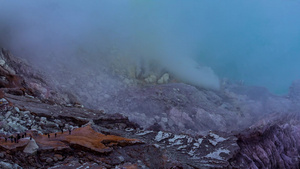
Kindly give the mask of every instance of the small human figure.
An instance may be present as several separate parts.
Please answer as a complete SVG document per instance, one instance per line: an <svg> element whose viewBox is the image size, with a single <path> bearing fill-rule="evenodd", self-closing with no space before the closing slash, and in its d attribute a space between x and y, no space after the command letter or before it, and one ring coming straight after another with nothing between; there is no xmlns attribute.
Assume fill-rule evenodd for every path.
<svg viewBox="0 0 300 169"><path fill-rule="evenodd" d="M32 140L32 135L30 133L30 140Z"/></svg>
<svg viewBox="0 0 300 169"><path fill-rule="evenodd" d="M56 132L55 135L55 139L57 135L57 134Z"/></svg>
<svg viewBox="0 0 300 169"><path fill-rule="evenodd" d="M11 143L13 143L13 136L10 136Z"/></svg>
<svg viewBox="0 0 300 169"><path fill-rule="evenodd" d="M27 133L26 135L26 132L24 134L26 138Z"/></svg>
<svg viewBox="0 0 300 169"><path fill-rule="evenodd" d="M69 135L71 135L71 129L67 129L69 130Z"/></svg>
<svg viewBox="0 0 300 169"><path fill-rule="evenodd" d="M50 134L48 132L48 138L50 138Z"/></svg>
<svg viewBox="0 0 300 169"><path fill-rule="evenodd" d="M5 136L5 142L7 142L7 138Z"/></svg>
<svg viewBox="0 0 300 169"><path fill-rule="evenodd" d="M19 140L21 138L20 134L17 134L17 140Z"/></svg>
<svg viewBox="0 0 300 169"><path fill-rule="evenodd" d="M17 138L15 136L14 141L16 144L17 142Z"/></svg>
<svg viewBox="0 0 300 169"><path fill-rule="evenodd" d="M24 135L22 133L22 138L24 138Z"/></svg>

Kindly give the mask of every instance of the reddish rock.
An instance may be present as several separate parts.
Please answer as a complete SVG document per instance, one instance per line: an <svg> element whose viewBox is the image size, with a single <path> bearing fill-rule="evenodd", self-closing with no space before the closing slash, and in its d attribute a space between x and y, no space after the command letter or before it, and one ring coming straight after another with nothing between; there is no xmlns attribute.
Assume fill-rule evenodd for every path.
<svg viewBox="0 0 300 169"><path fill-rule="evenodd" d="M138 165L136 164L127 163L119 166L120 168L129 169L138 169Z"/></svg>
<svg viewBox="0 0 300 169"><path fill-rule="evenodd" d="M65 135L58 136L60 137L65 141L72 145L85 147L87 149L102 153L110 152L111 150L110 145L106 145L103 143L115 143L115 145L125 146L130 145L138 144L143 142L136 139L130 139L112 135L106 135L99 133L92 129L90 125L87 125L87 126L73 130L71 135L63 134Z"/></svg>
<svg viewBox="0 0 300 169"><path fill-rule="evenodd" d="M87 126L73 130L70 135L68 132L60 133L57 134L57 137L54 137L54 133L50 133L50 138L48 138L48 135L38 135L34 137L36 141L40 148L38 149L43 150L59 150L68 149L71 147L77 148L81 148L92 151L100 153L108 153L112 151L112 146L116 145L121 146L125 146L143 143L139 140L135 139L130 139L122 137L111 135L105 135L97 132L91 128L91 125L87 125Z"/></svg>
<svg viewBox="0 0 300 169"><path fill-rule="evenodd" d="M59 161L63 160L63 156L59 154L55 154L54 157L58 159Z"/></svg>
<svg viewBox="0 0 300 169"><path fill-rule="evenodd" d="M25 139L20 139L18 142L18 143L13 142L12 144L9 138L6 143L2 138L0 141L0 146L2 149L9 150L13 151L20 150L24 149L27 144L28 144L29 140L28 138L23 138Z"/></svg>

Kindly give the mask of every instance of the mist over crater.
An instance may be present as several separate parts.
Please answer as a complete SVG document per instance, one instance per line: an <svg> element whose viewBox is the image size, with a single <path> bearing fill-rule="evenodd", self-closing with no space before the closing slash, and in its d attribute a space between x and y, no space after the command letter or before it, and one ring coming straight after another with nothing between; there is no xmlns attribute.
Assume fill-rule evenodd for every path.
<svg viewBox="0 0 300 169"><path fill-rule="evenodd" d="M220 86L220 79L226 78L235 81L241 81L245 84L267 87L271 92L278 94L286 94L292 81L299 79L299 56L300 50L298 44L300 32L298 19L300 15L298 11L299 1L281 1L277 0L272 2L262 1L240 2L236 1L226 2L215 2L193 1L189 2L171 1L150 2L146 1L91 1L86 2L78 0L72 1L30 1L13 0L11 1L2 1L0 9L0 36L1 34L0 45L12 51L15 55L25 58L45 72L49 72L51 78L58 79L65 79L57 70L63 68L68 72L73 72L73 76L77 74L83 74L82 71L92 71L99 75L106 71L110 74L103 79L111 78L114 82L114 76L121 76L121 80L130 83L136 80L157 82L166 72L170 77L170 81L187 83L203 88L218 90Z"/></svg>

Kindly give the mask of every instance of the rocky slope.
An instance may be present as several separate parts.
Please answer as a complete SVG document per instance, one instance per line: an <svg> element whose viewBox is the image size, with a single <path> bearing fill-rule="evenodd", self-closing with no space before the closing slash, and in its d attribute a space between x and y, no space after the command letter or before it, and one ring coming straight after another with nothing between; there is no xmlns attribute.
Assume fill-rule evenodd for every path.
<svg viewBox="0 0 300 169"><path fill-rule="evenodd" d="M87 108L79 103L81 95L77 93L78 99L70 93L55 87L54 83L43 76L24 62L15 58L5 50L0 51L0 73L1 77L0 86L0 120L0 168L164 168L299 168L300 137L299 108L299 83L295 82L291 88L291 93L286 97L273 96L262 88L245 86L234 84L223 84L222 91L210 91L179 83L144 86L133 86L118 90L115 95L104 97L100 100L90 99L82 103L90 108ZM93 90L93 85L85 85L86 90ZM98 96L82 93L91 98ZM97 83L91 79L90 84Z"/></svg>

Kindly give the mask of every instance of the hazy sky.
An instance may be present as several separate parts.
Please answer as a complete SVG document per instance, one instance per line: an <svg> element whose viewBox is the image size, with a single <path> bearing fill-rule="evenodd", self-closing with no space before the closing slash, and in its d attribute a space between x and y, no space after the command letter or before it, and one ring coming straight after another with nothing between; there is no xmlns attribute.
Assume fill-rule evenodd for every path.
<svg viewBox="0 0 300 169"><path fill-rule="evenodd" d="M40 63L54 56L67 63L71 60L80 57L92 58L105 56L110 49L116 48L127 57L154 59L161 62L162 66L185 81L205 87L218 88L216 75L221 78L225 77L235 80L243 80L247 84L264 86L275 93L283 93L287 91L291 82L296 79L300 79L300 1L294 0L255 0L247 1L233 0L229 1L213 0L208 1L196 0L156 0L150 1L142 0L138 1L120 0L68 0L60 1L56 0L40 1L0 0L0 45L10 49L15 53ZM88 51L85 56L76 56L83 53L77 51Z"/></svg>

